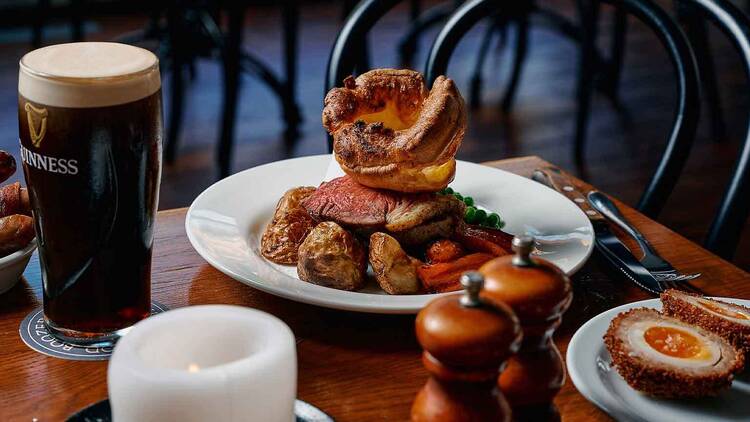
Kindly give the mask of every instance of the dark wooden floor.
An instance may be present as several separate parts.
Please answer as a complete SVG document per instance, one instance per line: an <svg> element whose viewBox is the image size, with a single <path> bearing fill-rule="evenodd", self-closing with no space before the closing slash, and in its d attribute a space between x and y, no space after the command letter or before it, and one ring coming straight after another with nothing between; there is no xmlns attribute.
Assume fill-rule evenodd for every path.
<svg viewBox="0 0 750 422"><path fill-rule="evenodd" d="M508 72L509 49L496 49L486 64L482 108L470 114L470 128L458 157L475 162L534 153L572 171L571 142L575 108L574 93L577 62L577 46L542 28L532 29L529 58L513 114L503 117L497 107ZM618 115L604 98L596 97L589 134L587 179L607 192L635 204L664 147L674 113L674 75L657 39L643 26L631 20L621 97L630 117ZM722 103L729 129L728 141L711 140L705 119L701 120L699 134L688 166L660 221L691 239L700 242L724 188L747 124L748 90L732 47L717 33L711 33L719 73ZM212 61L199 62L197 77L188 89L185 122L177 163L164 168L160 209L189 205L195 196L215 181L214 152L221 103L219 67ZM323 75L331 45L340 25L341 5L337 2L322 2L303 5L301 19L298 96L305 119L301 137L290 154L300 156L325 152L325 135L320 122L323 92ZM237 171L285 157L280 112L270 92L254 80L246 79L242 89L233 170ZM16 91L18 58L29 48L26 43L8 42L0 46L0 134L0 147L17 154ZM250 8L244 40L245 48L260 56L276 70L281 70L281 35L279 10L272 7ZM407 26L407 10L401 6L377 25L370 39L373 67L397 66L395 45ZM466 37L451 63L449 74L466 94L483 26L477 28ZM110 18L93 19L96 30L87 36L92 40L105 40L123 32L140 27L145 21L142 17ZM750 270L750 233L747 229L735 262ZM433 31L424 37L415 67L420 71ZM543 3L570 14L572 1L547 1ZM601 43L606 46L610 10L604 11ZM65 38L53 38L47 42L62 42Z"/></svg>

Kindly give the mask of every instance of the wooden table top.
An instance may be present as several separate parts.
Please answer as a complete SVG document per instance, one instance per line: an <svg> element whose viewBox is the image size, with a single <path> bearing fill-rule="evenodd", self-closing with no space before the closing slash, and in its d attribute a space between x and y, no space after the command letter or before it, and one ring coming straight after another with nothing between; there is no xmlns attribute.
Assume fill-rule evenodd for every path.
<svg viewBox="0 0 750 422"><path fill-rule="evenodd" d="M152 298L172 308L201 304L231 304L257 308L278 316L290 326L297 337L299 366L298 397L322 409L339 421L408 420L412 399L428 377L420 362L421 351L414 337L414 316L374 315L337 311L294 302L267 294L231 279L208 265L191 247L184 230L185 208L160 212L158 216L154 250L152 284ZM0 421L57 421L88 405L107 397L106 376L107 363L69 361L46 356L30 350L19 337L19 324L31 310L41 305L41 282L37 261L32 261L22 281L9 292L0 296ZM704 273L696 284L711 295L750 298L750 275L619 202L626 217L650 239L657 250L679 270ZM575 300L554 338L564 354L570 337L582 323L604 310L626 303L651 297L609 270L595 255L573 278ZM581 396L568 379L555 401L565 421L602 421L611 419ZM486 164L528 177L535 168L549 164L537 157L525 157L492 162ZM579 182L584 191L592 186Z"/></svg>

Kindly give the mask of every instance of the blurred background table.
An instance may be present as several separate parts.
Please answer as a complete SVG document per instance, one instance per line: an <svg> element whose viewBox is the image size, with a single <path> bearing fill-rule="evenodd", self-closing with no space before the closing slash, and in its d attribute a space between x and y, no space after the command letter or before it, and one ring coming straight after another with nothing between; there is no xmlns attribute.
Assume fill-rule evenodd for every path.
<svg viewBox="0 0 750 422"><path fill-rule="evenodd" d="M267 294L231 279L208 265L192 248L186 236L184 225L186 208L159 212L153 259L152 298L172 308L201 304L235 304L260 309L278 316L291 326L297 338L299 366L298 397L322 409L339 421L407 420L413 398L428 376L420 361L420 349L414 337L414 316L361 314L326 309L294 302ZM21 340L18 333L19 323L31 310L41 305L41 281L36 257L27 270L24 280L0 299L0 421L59 420L88 405L107 397L106 362L77 362L48 357L32 351ZM646 235L660 253L682 271L704 273L696 284L711 295L750 299L750 274L706 251L701 247L617 201L627 218ZM649 298L647 294L616 274L595 255L573 278L575 299L554 339L564 354L570 337L581 324L598 313L624 303ZM565 421L603 421L611 419L581 396L569 380L555 401ZM490 162L486 164L528 177L534 169L550 163L534 156ZM592 189L590 185L577 181L584 190Z"/></svg>

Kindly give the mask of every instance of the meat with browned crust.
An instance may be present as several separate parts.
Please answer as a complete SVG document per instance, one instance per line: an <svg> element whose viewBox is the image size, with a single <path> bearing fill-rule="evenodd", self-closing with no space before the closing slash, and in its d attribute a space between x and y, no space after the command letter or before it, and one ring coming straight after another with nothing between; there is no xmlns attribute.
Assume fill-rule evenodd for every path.
<svg viewBox="0 0 750 422"><path fill-rule="evenodd" d="M726 339L747 356L750 351L750 320L746 320L744 324L718 315L699 305L696 299L707 301L737 312L750 316L750 308L739 305L707 298L697 294L693 294L673 289L668 289L660 295L663 306L663 312L691 324L696 325L713 332Z"/></svg>
<svg viewBox="0 0 750 422"><path fill-rule="evenodd" d="M440 195L433 193L410 194L371 188L359 184L347 175L322 184L303 204L311 216L322 221L334 221L349 228L376 231L387 231L399 240L409 244L423 242L437 236L447 236L451 234L453 223L463 215L464 204L451 195ZM442 224L431 224L442 221Z"/></svg>
<svg viewBox="0 0 750 422"><path fill-rule="evenodd" d="M711 332L695 326L691 327L710 340L720 345L721 357L716 364L704 367L687 369L647 358L630 344L625 337L633 320L644 319L665 320L677 325L688 325L680 320L662 314L653 309L637 308L620 314L612 320L603 340L617 371L632 388L652 396L666 398L696 398L715 395L730 386L735 374L744 368L744 356L724 339Z"/></svg>

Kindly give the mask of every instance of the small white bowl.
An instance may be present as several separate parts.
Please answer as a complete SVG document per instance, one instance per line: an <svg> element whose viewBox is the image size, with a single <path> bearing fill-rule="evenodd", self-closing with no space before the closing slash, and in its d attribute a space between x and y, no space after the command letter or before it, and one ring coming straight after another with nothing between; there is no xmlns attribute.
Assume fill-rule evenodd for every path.
<svg viewBox="0 0 750 422"><path fill-rule="evenodd" d="M4 257L0 258L0 294L4 293L12 288L17 283L24 271L34 251L37 247L37 241L35 237L26 247L10 254Z"/></svg>

